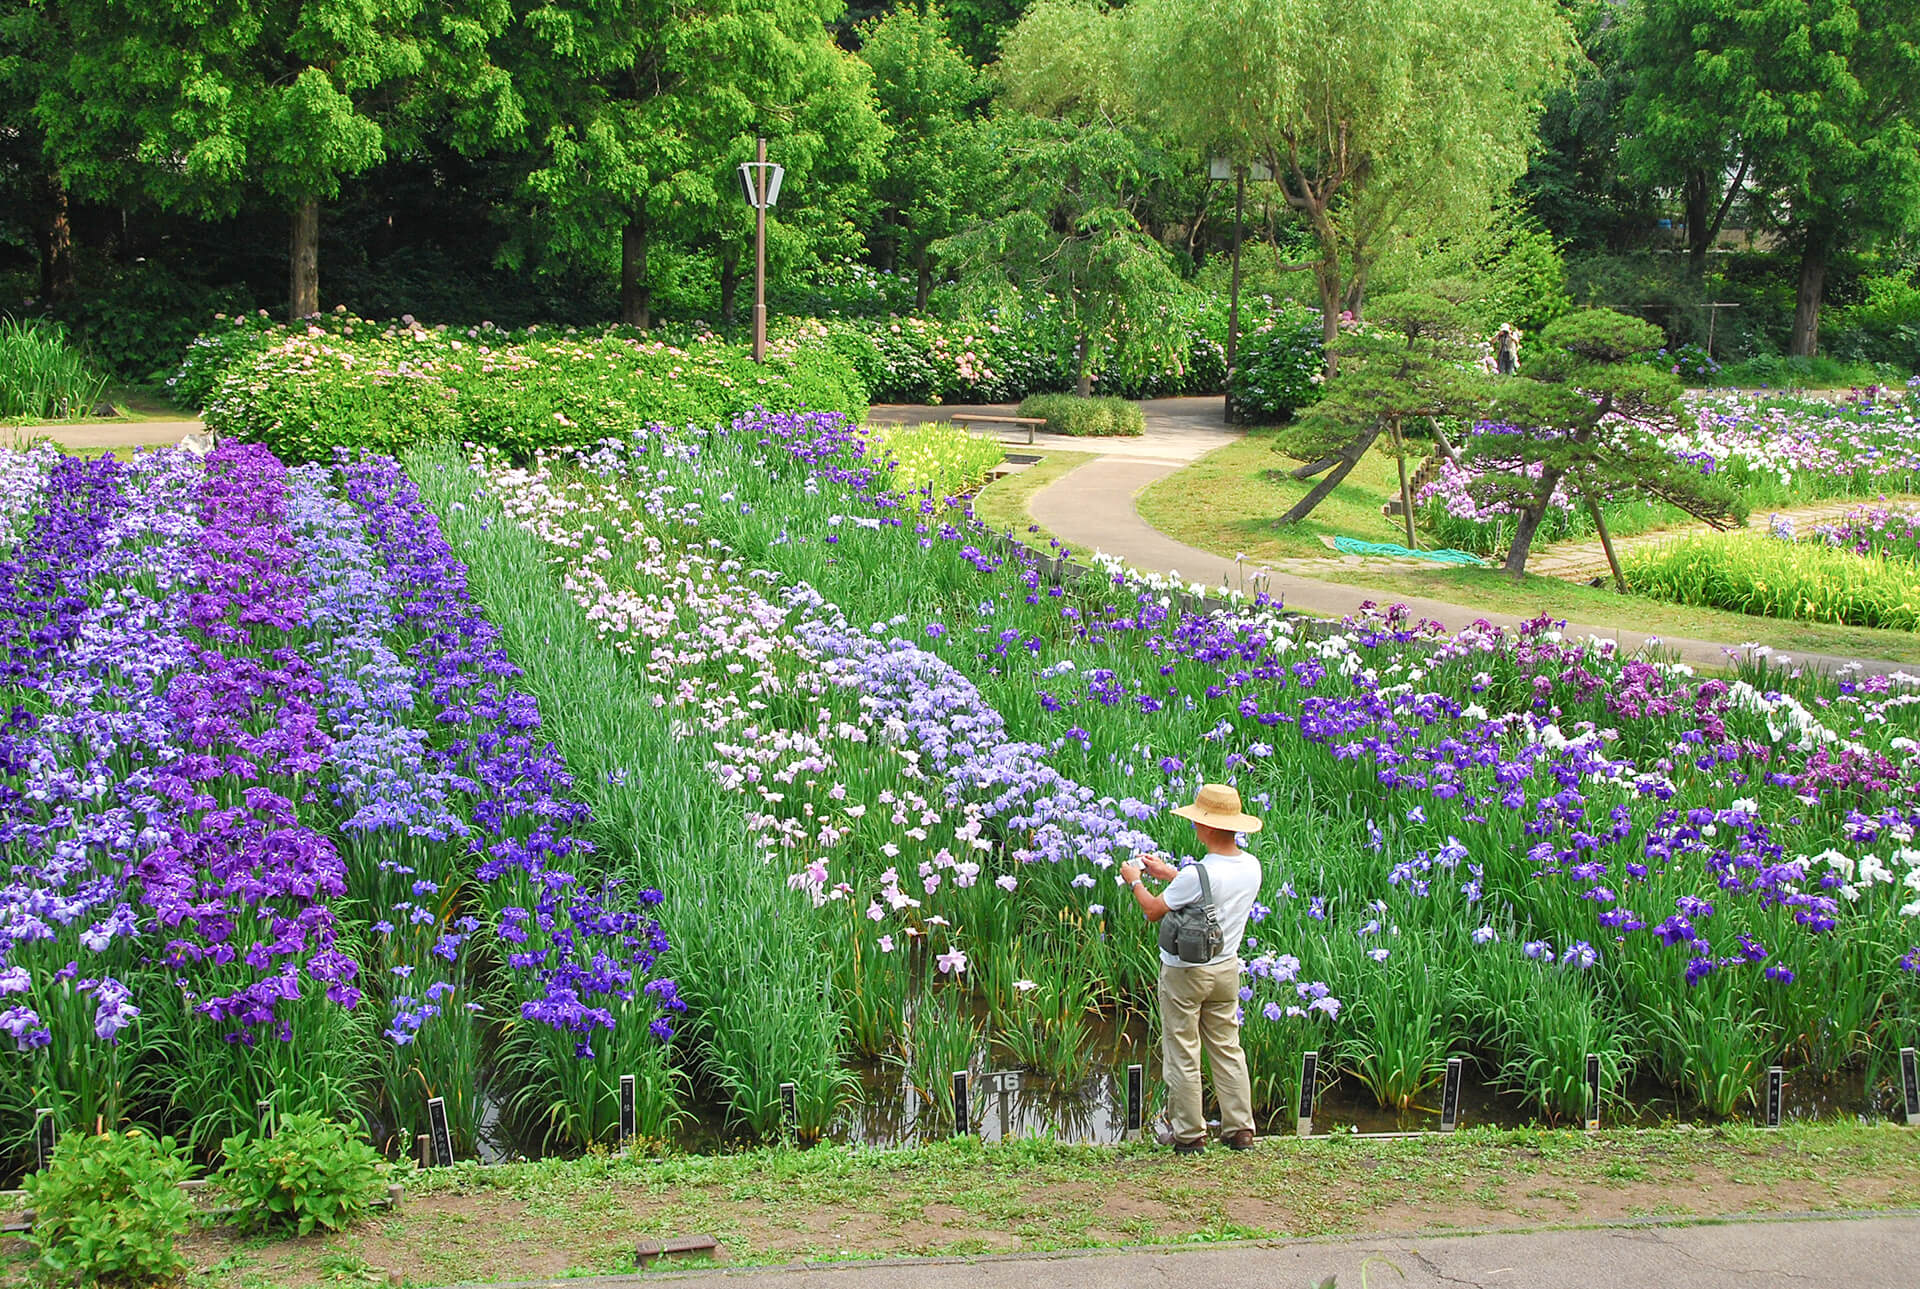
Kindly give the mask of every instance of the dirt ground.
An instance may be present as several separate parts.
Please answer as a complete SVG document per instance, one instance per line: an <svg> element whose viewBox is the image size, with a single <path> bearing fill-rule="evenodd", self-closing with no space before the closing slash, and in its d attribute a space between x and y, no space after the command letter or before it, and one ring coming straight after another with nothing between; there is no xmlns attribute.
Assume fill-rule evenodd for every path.
<svg viewBox="0 0 1920 1289"><path fill-rule="evenodd" d="M719 1239L723 1262L760 1264L889 1256L1029 1252L1084 1247L1355 1233L1384 1234L1575 1225L1643 1217L1689 1218L1920 1207L1920 1134L1905 1129L1830 1126L1777 1132L1670 1130L1601 1133L1464 1133L1448 1138L1269 1141L1247 1156L1216 1150L1189 1160L1142 1148L952 1145L894 1153L783 1150L648 1162L595 1159L489 1168L468 1166L408 1176L402 1205L344 1233L292 1241L240 1236L224 1226L198 1229L187 1244L196 1286L291 1289L347 1284L430 1285L632 1271L639 1240L699 1234ZM22 1245L11 1241L17 1256L0 1271L26 1270Z"/></svg>

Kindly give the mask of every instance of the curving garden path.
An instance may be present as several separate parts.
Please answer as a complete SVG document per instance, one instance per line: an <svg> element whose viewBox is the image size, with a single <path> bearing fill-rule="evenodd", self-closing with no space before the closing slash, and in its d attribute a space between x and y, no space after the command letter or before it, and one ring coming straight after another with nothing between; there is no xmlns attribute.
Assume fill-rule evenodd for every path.
<svg viewBox="0 0 1920 1289"><path fill-rule="evenodd" d="M1265 588L1292 609L1337 618L1359 612L1366 603L1404 602L1414 614L1454 629L1477 620L1508 628L1520 626L1524 618L1418 597L1390 596L1362 587L1316 580L1300 571L1306 561L1288 560L1265 565L1244 565L1174 540L1142 520L1134 504L1144 489L1239 435L1223 425L1221 398L1145 400L1147 434L1136 439L1092 439L1040 434L1037 445L1099 454L1039 491L1028 505L1033 521L1068 542L1118 557L1136 568L1211 587L1244 585L1255 571L1267 573ZM1655 643L1693 666L1724 668L1741 643L1654 635L1609 623L1568 622L1568 636L1611 638L1629 652ZM872 419L905 422L940 420L964 410L1010 415L1010 407L974 408L883 406L873 409ZM1868 674L1893 674L1908 667L1899 662L1798 652L1791 657L1803 665L1832 670L1851 664ZM1024 445L1023 435L1005 440L1013 451Z"/></svg>

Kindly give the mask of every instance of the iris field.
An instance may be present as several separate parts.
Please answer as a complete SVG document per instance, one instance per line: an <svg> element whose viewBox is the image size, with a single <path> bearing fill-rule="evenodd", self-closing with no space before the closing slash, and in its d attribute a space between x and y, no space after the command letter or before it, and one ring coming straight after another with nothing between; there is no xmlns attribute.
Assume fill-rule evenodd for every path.
<svg viewBox="0 0 1920 1289"><path fill-rule="evenodd" d="M1166 812L1204 779L1230 779L1268 824L1256 846L1269 875L1246 950L1245 1031L1263 1114L1284 1112L1306 1048L1388 1108L1422 1104L1455 1054L1556 1122L1585 1112L1584 1055L1599 1054L1613 1099L1634 1076L1715 1117L1741 1112L1769 1064L1883 1080L1920 1023L1919 680L1789 675L1758 656L1715 678L1560 637L1549 624L1447 633L1395 610L1313 632L1262 600L1203 615L1170 587L1123 576L1060 581L1052 560L987 538L933 490L896 490L886 449L840 415L782 412L533 457L434 449L289 467L255 444L82 462L42 449L0 456L0 644L8 719L1 735L0 1128L21 1153L39 1105L75 1124L132 1119L208 1144L254 1120L257 1101L368 1120L404 1150L431 1094L446 1096L463 1153L481 1132L487 1102L552 1150L615 1141L619 1075L638 1075L641 1131L663 1137L696 1111L759 1137L783 1131L782 1082L794 1083L799 1131L826 1132L856 1092L863 1060L891 1064L939 1110L953 1069L1012 1063L1065 1080L1102 1069L1095 1030L1150 1011L1155 956L1114 870L1136 848L1188 850L1186 826Z"/></svg>

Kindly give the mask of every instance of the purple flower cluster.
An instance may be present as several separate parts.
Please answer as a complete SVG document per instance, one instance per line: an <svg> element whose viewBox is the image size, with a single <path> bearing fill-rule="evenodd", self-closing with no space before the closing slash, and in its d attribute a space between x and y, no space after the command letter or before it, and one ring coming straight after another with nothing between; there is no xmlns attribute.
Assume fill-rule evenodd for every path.
<svg viewBox="0 0 1920 1289"><path fill-rule="evenodd" d="M518 673L497 641L497 631L471 606L464 574L413 484L390 458L343 458L338 467L346 496L360 512L393 594L399 625L417 640L406 652L414 670L413 689L430 708L432 724L454 735L422 750L439 783L468 793L477 871L520 995L522 1018L577 1035L577 1054L590 1057L592 1030L612 1028L620 1005L651 996L665 1013L685 1010L675 991L647 993L648 978L668 942L649 908L660 900L657 891L641 891L627 904L617 881L588 887L574 870L592 855L592 845L571 830L587 818L586 807L571 795L571 779L552 744L538 741L540 715L534 698L508 684ZM660 1038L672 1033L664 1014L649 1021Z"/></svg>

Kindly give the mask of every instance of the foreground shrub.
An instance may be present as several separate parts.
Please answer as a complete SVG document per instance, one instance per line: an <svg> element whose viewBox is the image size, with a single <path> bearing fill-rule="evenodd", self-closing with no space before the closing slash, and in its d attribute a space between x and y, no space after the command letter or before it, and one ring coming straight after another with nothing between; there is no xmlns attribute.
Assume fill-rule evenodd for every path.
<svg viewBox="0 0 1920 1289"><path fill-rule="evenodd" d="M1822 545L1782 542L1743 532L1690 537L1625 557L1623 564L1630 586L1638 592L1680 604L1719 608L1767 617L1901 630L1920 628L1920 570L1912 562Z"/></svg>
<svg viewBox="0 0 1920 1289"><path fill-rule="evenodd" d="M175 1244L186 1231L193 1205L178 1184L189 1176L192 1167L171 1138L156 1139L134 1128L125 1132L64 1136L46 1170L28 1176L24 1185L36 1218L28 1239L38 1252L38 1267L58 1281L88 1285L142 1286L173 1281L189 1268Z"/></svg>
<svg viewBox="0 0 1920 1289"><path fill-rule="evenodd" d="M236 1222L243 1227L305 1236L316 1230L341 1231L368 1215L383 1192L387 1165L363 1136L314 1112L285 1116L273 1137L235 1136L223 1144L225 1161L215 1178L236 1207Z"/></svg>
<svg viewBox="0 0 1920 1289"><path fill-rule="evenodd" d="M1018 416L1045 418L1049 432L1075 436L1139 436L1145 432L1144 413L1137 403L1115 397L1083 397L1067 394L1032 395L1020 403Z"/></svg>

